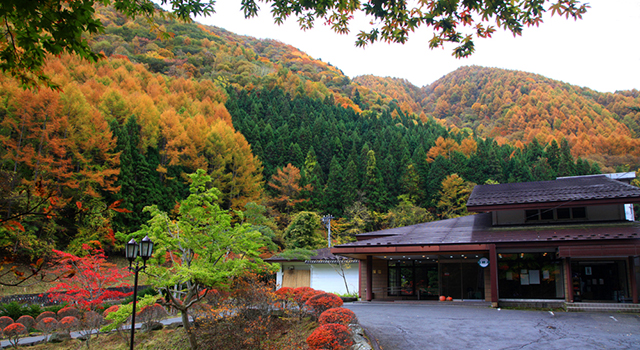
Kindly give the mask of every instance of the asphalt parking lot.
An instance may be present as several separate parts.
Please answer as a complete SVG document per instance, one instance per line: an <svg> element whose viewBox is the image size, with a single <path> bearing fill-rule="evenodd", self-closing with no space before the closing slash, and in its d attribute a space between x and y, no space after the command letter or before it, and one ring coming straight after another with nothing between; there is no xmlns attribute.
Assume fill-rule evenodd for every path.
<svg viewBox="0 0 640 350"><path fill-rule="evenodd" d="M476 349L488 349L492 350L507 349L573 349L577 350L594 349L640 349L640 315L636 314L583 312L577 313L502 309L496 309L484 306L452 303L443 304L431 303L357 302L344 305L355 312L361 324L382 350Z"/></svg>

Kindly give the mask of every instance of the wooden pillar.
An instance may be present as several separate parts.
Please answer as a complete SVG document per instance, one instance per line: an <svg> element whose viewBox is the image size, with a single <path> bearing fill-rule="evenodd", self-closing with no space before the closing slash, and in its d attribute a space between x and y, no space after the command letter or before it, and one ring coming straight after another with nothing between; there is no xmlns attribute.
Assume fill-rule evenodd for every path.
<svg viewBox="0 0 640 350"><path fill-rule="evenodd" d="M564 261L565 266L565 271L564 276L565 274L566 292L567 290L566 297L566 301L569 302L574 302L573 279L572 274L571 263L571 259L570 257L566 257Z"/></svg>
<svg viewBox="0 0 640 350"><path fill-rule="evenodd" d="M366 274L366 300L370 302L373 298L372 288L373 284L372 282L373 268L372 256L371 255L367 255Z"/></svg>
<svg viewBox="0 0 640 350"><path fill-rule="evenodd" d="M636 278L635 268L634 257L629 255L628 260L628 266L629 282L631 286L631 291L632 301L634 304L638 304L638 292Z"/></svg>
<svg viewBox="0 0 640 350"><path fill-rule="evenodd" d="M498 291L498 261L497 257L495 243L490 246L490 262L489 266L490 270L491 297L492 307L498 307L498 302L499 298Z"/></svg>

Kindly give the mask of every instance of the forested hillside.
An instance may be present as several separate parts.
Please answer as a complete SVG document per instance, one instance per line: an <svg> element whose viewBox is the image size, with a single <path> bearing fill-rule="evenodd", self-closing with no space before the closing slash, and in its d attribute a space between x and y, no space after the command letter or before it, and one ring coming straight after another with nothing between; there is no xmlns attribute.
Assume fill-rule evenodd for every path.
<svg viewBox="0 0 640 350"><path fill-rule="evenodd" d="M21 223L28 235L2 236L3 247L32 249L53 244L79 249L79 243L99 239L107 249L115 247L113 229L125 231L133 230L146 220L142 213L143 207L154 203L169 211L186 193L185 172L193 172L199 168L206 169L222 192L221 202L227 207L242 208L247 202L260 200L262 192L261 162L253 155L245 137L234 130L230 116L223 104L226 99L225 92L210 81L167 77L149 72L143 65L112 57L93 64L68 56L50 60L46 70L62 88L61 93L45 89L37 91L24 90L13 80L0 77L0 139L2 143L1 160L3 219L23 212L26 216ZM56 220L50 221L28 214L41 211L57 213ZM103 209L115 202L132 213Z"/></svg>
<svg viewBox="0 0 640 350"><path fill-rule="evenodd" d="M107 27L107 32L88 38L94 50L107 56L95 64L66 55L50 58L45 71L62 90L25 90L14 80L0 75L0 252L32 258L48 253L53 246L77 253L84 242L98 240L108 250L117 249L123 242L117 233L132 233L148 220L143 208L151 204L169 212L188 194L188 174L204 168L221 192L219 202L223 208L246 211L244 215L236 213L235 220L251 222L283 248L295 248L291 225L302 225L319 236L319 215L333 214L337 242L353 239L355 233L465 215L464 201L475 184L546 180L561 176L599 173L603 169L635 169L638 165L638 93L602 94L526 73L476 67L463 68L422 90L401 79L364 76L350 80L336 67L314 59L292 47L276 41L239 36L219 28L161 20L157 32L144 20L133 21L101 6L97 10ZM166 39L157 38L162 31L173 33Z"/></svg>
<svg viewBox="0 0 640 350"><path fill-rule="evenodd" d="M640 156L640 144L638 138L640 130L640 94L637 90L612 93L601 93L585 88L574 86L538 75L524 72L474 66L461 68L449 74L423 89L419 99L410 100L410 96L416 96L412 89L398 83L398 79L362 77L353 80L370 88L378 88L397 99L404 110L409 110L416 114L422 113L441 121L443 125L472 129L479 137L493 137L500 143L509 143L521 147L520 142L529 143L535 138L544 143L565 138L571 146L573 155L595 161L610 169L625 164L632 166L639 164ZM389 91L388 87L395 87L396 95Z"/></svg>

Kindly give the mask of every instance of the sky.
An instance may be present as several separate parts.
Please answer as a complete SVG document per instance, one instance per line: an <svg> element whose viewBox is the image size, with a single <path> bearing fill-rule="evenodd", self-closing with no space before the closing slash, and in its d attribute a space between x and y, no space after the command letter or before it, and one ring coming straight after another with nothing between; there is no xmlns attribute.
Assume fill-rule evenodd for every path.
<svg viewBox="0 0 640 350"><path fill-rule="evenodd" d="M522 35L514 38L511 33L498 29L491 39L475 39L476 51L470 58L456 59L451 55L454 44L449 44L443 49L428 49L428 41L434 34L429 28L421 28L410 35L407 44L390 44L381 42L362 48L355 47L356 35L360 29L367 29L369 20L363 16L357 16L350 25L351 32L347 35L336 34L319 20L314 28L305 32L300 29L294 19L290 19L280 26L274 24L268 6L262 3L258 18L245 19L240 9L240 1L219 1L215 5L216 14L205 18L195 18L196 22L220 27L235 33L263 39L270 38L293 46L313 57L332 64L351 77L368 74L384 77L403 78L420 87L428 85L460 67L474 65L524 71L538 74L553 79L603 92L622 90L640 89L640 0L588 0L591 7L581 20L576 21L557 16L547 16L539 27L526 27Z"/></svg>

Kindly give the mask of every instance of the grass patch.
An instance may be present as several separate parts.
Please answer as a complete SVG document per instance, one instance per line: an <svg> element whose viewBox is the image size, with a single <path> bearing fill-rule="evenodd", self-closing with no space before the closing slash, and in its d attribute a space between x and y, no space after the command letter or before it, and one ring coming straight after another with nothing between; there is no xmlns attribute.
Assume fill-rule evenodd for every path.
<svg viewBox="0 0 640 350"><path fill-rule="evenodd" d="M183 328L165 329L157 331L144 333L140 332L136 332L135 337L135 349L162 350L188 350L189 346L186 334ZM122 337L115 333L110 333L92 337L90 343L90 349L126 350L130 348ZM38 350L50 349L63 350L76 350L80 348L86 348L84 342L77 339L72 339L64 342L55 344L49 343L43 343L28 347L29 349ZM127 332L127 335L131 334Z"/></svg>
<svg viewBox="0 0 640 350"><path fill-rule="evenodd" d="M308 349L306 339L318 326L316 322L309 319L287 318L282 318L281 322L285 326L273 334L269 334L269 338L262 344L261 349L286 350L299 350ZM135 335L135 349L152 350L190 350L186 333L183 327L174 329L166 329L145 333L137 331ZM91 337L90 349L126 350L130 348L120 335L114 332ZM86 348L83 341L76 339L72 339L61 343L42 343L27 347L28 349L35 350L53 349L58 350L74 350ZM210 339L205 339L198 337L199 346L203 349L211 348L207 346L215 342ZM222 348L237 349L245 349L242 344L224 344ZM131 334L126 332L127 337Z"/></svg>

